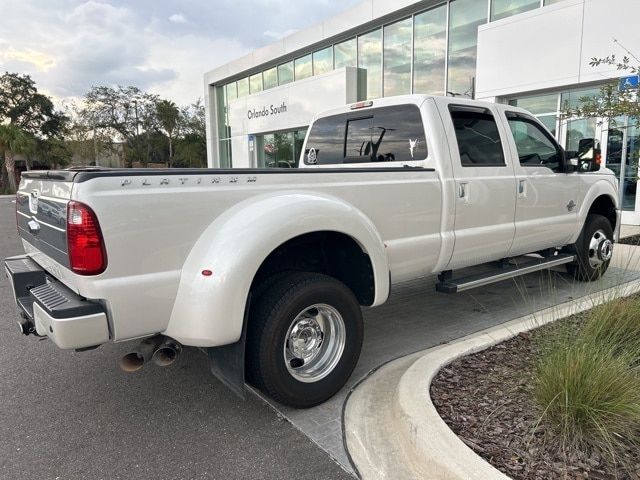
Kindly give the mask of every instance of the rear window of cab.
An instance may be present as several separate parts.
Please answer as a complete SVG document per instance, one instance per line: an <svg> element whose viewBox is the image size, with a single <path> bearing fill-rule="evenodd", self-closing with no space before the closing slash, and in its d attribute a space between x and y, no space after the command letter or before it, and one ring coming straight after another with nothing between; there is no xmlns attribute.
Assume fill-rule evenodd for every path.
<svg viewBox="0 0 640 480"><path fill-rule="evenodd" d="M419 108L415 105L397 105L367 110L362 110L321 118L312 125L307 141L303 162L308 165L322 165L352 163L391 162L402 162L423 160L427 158L427 147L424 128Z"/></svg>

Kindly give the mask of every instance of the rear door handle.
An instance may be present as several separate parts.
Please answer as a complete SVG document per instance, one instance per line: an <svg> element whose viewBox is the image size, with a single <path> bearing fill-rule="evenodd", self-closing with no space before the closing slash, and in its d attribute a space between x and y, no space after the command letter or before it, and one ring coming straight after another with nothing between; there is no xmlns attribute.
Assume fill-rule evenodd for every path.
<svg viewBox="0 0 640 480"><path fill-rule="evenodd" d="M518 196L522 198L526 197L526 180L521 179L518 183Z"/></svg>
<svg viewBox="0 0 640 480"><path fill-rule="evenodd" d="M459 198L464 200L468 200L468 185L465 181L465 183L459 183L458 186L458 196Z"/></svg>

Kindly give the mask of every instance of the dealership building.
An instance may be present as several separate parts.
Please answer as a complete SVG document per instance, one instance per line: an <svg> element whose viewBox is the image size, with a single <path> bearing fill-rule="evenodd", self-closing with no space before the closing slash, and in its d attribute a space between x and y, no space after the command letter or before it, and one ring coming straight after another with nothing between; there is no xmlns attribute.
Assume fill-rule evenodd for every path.
<svg viewBox="0 0 640 480"><path fill-rule="evenodd" d="M627 74L609 65L591 66L589 60L613 54L640 58L639 0L367 0L344 12L259 49L205 74L208 163L210 167L295 167L308 126L316 112L358 101L412 93L458 96L511 104L532 111L568 150L577 150L581 138L599 138L606 163L620 178L624 223L640 225L640 201L636 195L640 138L637 126L624 117L613 122L596 118L561 119L559 113L568 106L577 106L581 98L598 95L602 86ZM636 87L638 77L626 80Z"/></svg>

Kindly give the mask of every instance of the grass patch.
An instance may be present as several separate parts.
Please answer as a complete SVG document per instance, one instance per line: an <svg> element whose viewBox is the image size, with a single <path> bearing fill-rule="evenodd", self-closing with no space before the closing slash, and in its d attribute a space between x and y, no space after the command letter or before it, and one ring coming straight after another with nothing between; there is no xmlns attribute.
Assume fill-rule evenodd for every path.
<svg viewBox="0 0 640 480"><path fill-rule="evenodd" d="M558 436L563 452L569 455L577 451L594 450L610 459L614 463L624 463L624 456L620 453L640 446L640 299L634 298L616 300L594 308L590 313L584 326L578 334L555 336L552 342L541 349L542 356L535 377L535 399L542 413L540 419L548 432Z"/></svg>

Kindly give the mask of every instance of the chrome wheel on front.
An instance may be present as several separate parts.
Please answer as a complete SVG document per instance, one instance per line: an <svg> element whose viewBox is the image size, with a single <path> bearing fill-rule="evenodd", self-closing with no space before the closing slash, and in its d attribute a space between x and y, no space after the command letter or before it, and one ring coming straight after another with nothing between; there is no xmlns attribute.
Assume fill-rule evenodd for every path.
<svg viewBox="0 0 640 480"><path fill-rule="evenodd" d="M601 229L598 229L593 235L590 241L588 249L588 260L591 267L595 269L599 268L603 263L607 262L611 259L613 251L613 242L607 237L605 232Z"/></svg>
<svg viewBox="0 0 640 480"><path fill-rule="evenodd" d="M344 320L338 311L330 305L324 304L315 304L308 307L298 314L290 325L286 335L284 347L284 358L288 371L296 380L307 383L315 382L327 376L337 365L344 351L346 334Z"/></svg>

